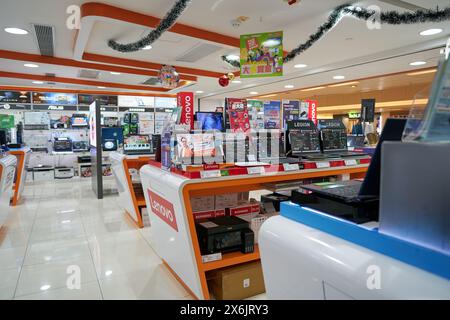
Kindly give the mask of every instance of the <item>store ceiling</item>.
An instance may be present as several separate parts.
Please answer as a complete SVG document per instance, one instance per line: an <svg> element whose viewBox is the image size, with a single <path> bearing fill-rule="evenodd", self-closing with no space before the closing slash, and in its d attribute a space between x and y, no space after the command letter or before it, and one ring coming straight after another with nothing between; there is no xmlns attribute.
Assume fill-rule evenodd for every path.
<svg viewBox="0 0 450 320"><path fill-rule="evenodd" d="M327 84L435 66L439 60L440 52L450 32L450 23L397 26L384 26L379 30L369 30L364 22L347 17L312 48L285 66L284 77L264 79L245 79L239 84L230 84L226 89L219 86L216 76L234 70L220 60L221 54L240 53L238 48L223 43L211 42L177 33L167 32L154 44L152 49L126 54L113 51L105 44L112 38L124 43L137 40L149 31L147 27L122 21L91 16L82 21L82 29L78 32L66 28L67 7L74 4L79 6L90 1L68 0L3 0L0 15L0 50L13 51L6 56L0 51L0 85L98 90L96 83L89 82L85 84L57 82L53 85L34 85L31 79L7 76L4 72L37 75L52 73L57 77L101 82L107 91L125 91L152 92L152 88L143 86L142 82L154 75L158 68L147 63L169 64L190 69L179 72L189 79L184 88L167 92L174 93L180 90L203 91L198 97L208 99L221 99L225 97L248 97L250 91L256 91L260 95L283 91L285 85L294 85L294 89L307 88ZM284 30L285 50L290 50L306 39L325 20L332 9L349 0L302 0L300 4L289 6L282 0L193 0L178 22L187 25L235 38L242 34L258 32ZM39 50L31 28L31 23L55 26L55 57L82 62L76 65L47 60L39 61L39 68L32 69L24 67L25 59L20 53L39 55ZM161 18L174 4L175 0L166 1L130 0L126 2L118 0L107 0L102 3ZM388 1L401 5L410 4L430 8L448 6L448 0ZM361 1L356 4L363 6L378 5L384 10L404 11L406 9L381 1ZM101 65L98 79L84 79L79 77L80 69L98 69L86 63ZM3 28L12 26L30 30L29 35L21 36L4 33ZM210 45L199 51L195 62L182 61L185 54L204 44ZM444 32L434 36L422 37L419 32L432 27L442 28ZM102 55L102 61L83 60L83 53ZM233 27L231 21L241 15L249 18L238 27ZM426 66L414 67L408 63L420 60L427 61ZM119 67L127 67L118 75L112 75L109 71L114 71ZM294 65L300 63L308 64L307 68L295 70ZM345 75L345 80L333 80L334 75ZM210 49L210 54L201 54Z"/></svg>

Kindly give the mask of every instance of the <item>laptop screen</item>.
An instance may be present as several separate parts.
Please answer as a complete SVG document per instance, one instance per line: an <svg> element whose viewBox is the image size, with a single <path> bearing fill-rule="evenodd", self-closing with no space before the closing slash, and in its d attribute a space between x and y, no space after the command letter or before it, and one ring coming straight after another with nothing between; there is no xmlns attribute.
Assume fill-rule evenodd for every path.
<svg viewBox="0 0 450 320"><path fill-rule="evenodd" d="M149 135L133 135L125 138L124 139L124 151L150 151L152 148L152 146Z"/></svg>
<svg viewBox="0 0 450 320"><path fill-rule="evenodd" d="M320 149L319 134L314 124L311 120L296 120L292 121L287 121L287 127L289 131L288 135L290 147L292 154L298 155L312 153L320 153Z"/></svg>
<svg viewBox="0 0 450 320"><path fill-rule="evenodd" d="M345 126L341 120L333 119L327 119L325 120L319 120L319 127L322 145L323 151L324 153L328 152L341 151L347 151L347 131Z"/></svg>

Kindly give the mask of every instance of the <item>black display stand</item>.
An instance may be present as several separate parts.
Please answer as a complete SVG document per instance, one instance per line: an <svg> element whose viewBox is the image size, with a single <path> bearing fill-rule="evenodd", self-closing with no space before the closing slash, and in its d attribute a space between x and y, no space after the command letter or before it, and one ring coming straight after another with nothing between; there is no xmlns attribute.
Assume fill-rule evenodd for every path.
<svg viewBox="0 0 450 320"><path fill-rule="evenodd" d="M90 147L92 178L92 188L98 199L103 199L104 194L103 191L103 181L102 158L102 150L101 127L101 113L100 104L97 100L91 105L90 112L90 130L95 130L95 146L90 138L91 149ZM92 139L92 133L90 133L91 137ZM94 128L91 126L94 125Z"/></svg>

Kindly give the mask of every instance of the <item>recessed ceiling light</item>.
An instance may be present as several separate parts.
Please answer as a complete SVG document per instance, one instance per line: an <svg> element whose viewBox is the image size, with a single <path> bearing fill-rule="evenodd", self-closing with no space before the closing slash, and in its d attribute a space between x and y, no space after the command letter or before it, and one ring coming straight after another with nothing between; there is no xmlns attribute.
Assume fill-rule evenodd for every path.
<svg viewBox="0 0 450 320"><path fill-rule="evenodd" d="M409 64L412 66L419 66L424 65L427 63L424 61L416 61Z"/></svg>
<svg viewBox="0 0 450 320"><path fill-rule="evenodd" d="M51 288L51 286L47 284L48 285L44 285L40 287L40 289L41 291L45 291Z"/></svg>
<svg viewBox="0 0 450 320"><path fill-rule="evenodd" d="M284 88L289 89L295 88L294 87L294 85L285 85Z"/></svg>
<svg viewBox="0 0 450 320"><path fill-rule="evenodd" d="M8 28L4 28L4 31L11 34L20 35L25 35L29 32L23 29L12 27L6 27Z"/></svg>
<svg viewBox="0 0 450 320"><path fill-rule="evenodd" d="M293 68L305 68L308 66L305 64L297 64L293 66L295 67Z"/></svg>
<svg viewBox="0 0 450 320"><path fill-rule="evenodd" d="M240 56L232 54L226 56L227 59L232 61L236 61L240 60Z"/></svg>
<svg viewBox="0 0 450 320"><path fill-rule="evenodd" d="M253 92L249 92L249 94L253 95L257 95L259 93L255 91L251 91Z"/></svg>
<svg viewBox="0 0 450 320"><path fill-rule="evenodd" d="M304 92L318 90L326 88L323 86L319 86L321 87L317 87L306 89L300 90Z"/></svg>
<svg viewBox="0 0 450 320"><path fill-rule="evenodd" d="M350 85L355 85L359 83L357 81L353 81L351 82L340 83L336 84L327 86L330 87L338 87Z"/></svg>
<svg viewBox="0 0 450 320"><path fill-rule="evenodd" d="M36 84L42 84L45 82L41 81L34 81L31 83Z"/></svg>
<svg viewBox="0 0 450 320"><path fill-rule="evenodd" d="M36 64L32 64L28 63L23 65L26 67L31 68L37 68L40 66Z"/></svg>
<svg viewBox="0 0 450 320"><path fill-rule="evenodd" d="M442 32L443 30L439 28L431 28L433 29L428 29L423 31L419 33L422 36L428 36L438 34Z"/></svg>
<svg viewBox="0 0 450 320"><path fill-rule="evenodd" d="M339 75L335 76L332 78L336 80L341 80L345 79L345 76Z"/></svg>
<svg viewBox="0 0 450 320"><path fill-rule="evenodd" d="M105 272L105 276L109 276L112 275L113 271L112 270L108 270L106 271Z"/></svg>
<svg viewBox="0 0 450 320"><path fill-rule="evenodd" d="M232 83L236 84L240 84L243 82L239 80L233 80Z"/></svg>
<svg viewBox="0 0 450 320"><path fill-rule="evenodd" d="M121 75L121 73L119 72L110 72L110 74L115 75Z"/></svg>
<svg viewBox="0 0 450 320"><path fill-rule="evenodd" d="M148 46L143 47L143 50L148 50L152 49L152 46L150 45L146 45Z"/></svg>
<svg viewBox="0 0 450 320"><path fill-rule="evenodd" d="M205 92L203 91L199 90L195 92L198 94L201 94Z"/></svg>
<svg viewBox="0 0 450 320"><path fill-rule="evenodd" d="M96 87L99 89L105 89L107 87L101 86Z"/></svg>

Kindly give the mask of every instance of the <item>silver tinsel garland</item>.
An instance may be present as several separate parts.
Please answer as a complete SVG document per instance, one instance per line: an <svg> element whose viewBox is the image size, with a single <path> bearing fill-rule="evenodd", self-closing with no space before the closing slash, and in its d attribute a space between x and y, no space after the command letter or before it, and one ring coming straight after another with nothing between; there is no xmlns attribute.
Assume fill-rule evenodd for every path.
<svg viewBox="0 0 450 320"><path fill-rule="evenodd" d="M121 44L113 40L108 40L108 46L113 49L117 51L125 53L130 52L136 52L153 43L162 36L163 33L172 27L187 7L191 0L178 0L172 8L160 22L160 24L145 37L138 41L133 43L127 44Z"/></svg>
<svg viewBox="0 0 450 320"><path fill-rule="evenodd" d="M314 34L310 35L308 40L289 52L284 58L284 63L287 63L291 61L297 56L311 47L316 42L320 39L340 21L343 16L350 15L362 20L368 20L373 19L376 12L368 9L356 7L350 4L346 4L335 8L328 18L326 22L322 24ZM382 12L379 17L379 22L383 24L399 25L402 24L412 24L432 22L440 22L450 20L450 6L442 10L438 9L434 10L420 10L410 13L401 13L394 11ZM240 61L229 60L226 56L222 56L222 60L233 66L233 67L240 68Z"/></svg>

